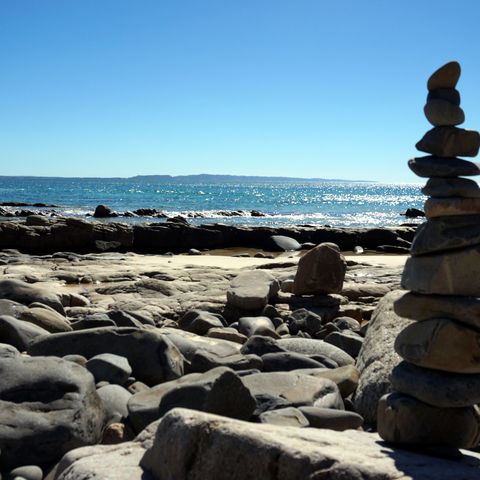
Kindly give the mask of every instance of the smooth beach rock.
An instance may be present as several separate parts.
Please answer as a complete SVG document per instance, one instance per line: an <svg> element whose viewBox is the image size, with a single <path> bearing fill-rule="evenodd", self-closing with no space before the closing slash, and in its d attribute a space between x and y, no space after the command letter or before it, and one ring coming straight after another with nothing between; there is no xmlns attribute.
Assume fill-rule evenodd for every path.
<svg viewBox="0 0 480 480"><path fill-rule="evenodd" d="M192 360L196 353L200 350L209 352L218 357L224 357L239 354L241 349L241 345L235 342L222 339L205 337L177 329L171 329L161 328L158 333L166 335L171 342L176 346L181 353L188 361L193 361Z"/></svg>
<svg viewBox="0 0 480 480"><path fill-rule="evenodd" d="M317 355L324 356L333 360L340 366L354 364L355 360L349 355L341 349L335 346L321 340L310 339L306 338L282 338L277 341L277 345L289 351L306 355Z"/></svg>
<svg viewBox="0 0 480 480"><path fill-rule="evenodd" d="M435 71L429 78L427 82L427 87L429 91L435 90L441 88L455 88L461 73L461 68L459 63L455 61L452 61L447 63Z"/></svg>
<svg viewBox="0 0 480 480"><path fill-rule="evenodd" d="M332 380L338 387L342 397L345 398L356 390L359 380L359 372L357 368L352 365L347 365L341 367L324 369L326 368L306 369L302 369L294 370L293 373L305 374L320 378L326 378Z"/></svg>
<svg viewBox="0 0 480 480"><path fill-rule="evenodd" d="M263 370L263 362L262 358L256 355L247 355L237 354L225 356L216 355L212 352L206 350L198 349L192 359L189 367L189 371L202 373L218 367L228 367L235 371L240 370L258 369Z"/></svg>
<svg viewBox="0 0 480 480"><path fill-rule="evenodd" d="M104 353L102 354L96 355L88 360L85 366L93 375L96 382L102 381L106 381L112 384L124 385L132 373L132 369L128 361L125 357L109 353Z"/></svg>
<svg viewBox="0 0 480 480"><path fill-rule="evenodd" d="M480 374L464 374L454 373L420 367L408 362L402 362L392 370L391 381L393 389L398 392L414 397L430 405L442 408L468 407L480 403Z"/></svg>
<svg viewBox="0 0 480 480"><path fill-rule="evenodd" d="M293 294L298 295L341 293L346 270L346 262L337 245L330 243L323 243L309 251L299 260L293 286Z"/></svg>
<svg viewBox="0 0 480 480"><path fill-rule="evenodd" d="M306 368L321 368L325 366L322 363L315 360L308 356L292 352L277 352L273 353L264 354L261 358L263 363L263 371L267 372L284 371L288 371Z"/></svg>
<svg viewBox="0 0 480 480"><path fill-rule="evenodd" d="M206 336L212 338L216 338L225 340L241 344L243 344L247 341L248 337L238 332L235 328L223 327L221 328L211 328L207 331Z"/></svg>
<svg viewBox="0 0 480 480"><path fill-rule="evenodd" d="M287 407L280 409L272 410L264 412L259 415L259 419L260 423L264 424L268 424L280 426L295 427L309 427L309 422L302 412L298 409L293 407Z"/></svg>
<svg viewBox="0 0 480 480"><path fill-rule="evenodd" d="M343 431L349 429L356 429L362 426L363 422L362 416L354 412L336 409L302 406L297 409L305 416L311 427L328 429L338 431Z"/></svg>
<svg viewBox="0 0 480 480"><path fill-rule="evenodd" d="M49 332L38 326L28 322L23 321L7 315L2 315L0 318L0 342L8 344L13 346L22 352L27 349L28 345L36 339L49 335Z"/></svg>
<svg viewBox="0 0 480 480"><path fill-rule="evenodd" d="M35 307L37 308L29 308L23 311L20 315L20 319L31 323L41 327L51 333L63 332L72 330L72 328L65 317L54 310Z"/></svg>
<svg viewBox="0 0 480 480"><path fill-rule="evenodd" d="M97 393L102 400L104 406L107 424L122 422L128 415L128 410L127 405L129 400L132 395L128 390L119 385L109 384L97 389Z"/></svg>
<svg viewBox="0 0 480 480"><path fill-rule="evenodd" d="M9 478L13 479L20 478L26 480L43 480L43 471L39 466L35 465L26 465L24 466L18 467L14 469L9 472Z"/></svg>
<svg viewBox="0 0 480 480"><path fill-rule="evenodd" d="M435 177L429 179L421 191L425 195L433 197L459 197L476 198L480 197L480 186L472 179L454 177L450 178Z"/></svg>
<svg viewBox="0 0 480 480"><path fill-rule="evenodd" d="M438 156L443 157L451 157L462 156L473 157L477 155L480 145L480 135L477 131L461 129L454 127L435 127L427 132L415 146L418 150Z"/></svg>
<svg viewBox="0 0 480 480"><path fill-rule="evenodd" d="M480 245L480 215L457 215L455 216L437 217L429 220L418 227L416 234L412 242L410 252L413 256L441 252L469 247L476 245Z"/></svg>
<svg viewBox="0 0 480 480"><path fill-rule="evenodd" d="M301 249L301 245L298 241L293 238L287 236L281 235L272 235L267 241L267 249L271 249L274 251L295 251Z"/></svg>
<svg viewBox="0 0 480 480"><path fill-rule="evenodd" d="M427 98L427 102L434 100L443 100L448 102L454 105L459 106L461 102L460 94L458 90L454 88L436 88L428 92Z"/></svg>
<svg viewBox="0 0 480 480"><path fill-rule="evenodd" d="M155 385L162 382L180 377L183 373L184 363L184 357L168 337L153 329L145 330L124 327L118 328L102 327L93 329L53 334L31 343L28 349L28 353L33 356L46 355L56 355L63 356L69 354L78 354L90 358L102 353L110 353L125 357L131 365L134 377L149 385Z"/></svg>
<svg viewBox="0 0 480 480"><path fill-rule="evenodd" d="M179 321L178 324L181 329L200 335L204 335L212 328L223 328L226 324L218 317L220 316L209 312L196 310L191 310L184 314Z"/></svg>
<svg viewBox="0 0 480 480"><path fill-rule="evenodd" d="M478 163L453 157L446 158L437 156L414 157L408 161L409 168L417 175L421 177L446 177L469 176L480 175L480 168Z"/></svg>
<svg viewBox="0 0 480 480"><path fill-rule="evenodd" d="M431 319L412 323L399 333L394 345L395 351L405 360L418 366L451 372L462 373L480 373L480 331L471 328L448 319Z"/></svg>
<svg viewBox="0 0 480 480"><path fill-rule="evenodd" d="M473 247L450 251L439 254L416 256L408 258L406 262L401 281L402 288L418 293L427 294L480 296L480 246Z"/></svg>
<svg viewBox="0 0 480 480"><path fill-rule="evenodd" d="M463 110L459 107L447 101L436 99L432 99L427 102L424 108L424 113L428 121L435 126L453 126L461 124L465 121L465 116Z"/></svg>
<svg viewBox="0 0 480 480"><path fill-rule="evenodd" d="M267 372L249 375L241 378L242 382L248 389L254 397L280 397L284 402L285 406L315 405L318 401L318 406L325 406L328 408L339 408L343 409L343 402L337 386L332 380L291 372Z"/></svg>
<svg viewBox="0 0 480 480"><path fill-rule="evenodd" d="M12 358L16 357L20 355L20 353L17 348L16 348L12 345L11 345L4 343L0 343L0 359L5 358Z"/></svg>
<svg viewBox="0 0 480 480"><path fill-rule="evenodd" d="M324 339L324 341L331 344L336 346L341 349L354 358L357 357L364 342L364 338L354 332L344 331L342 332L333 332L327 335Z"/></svg>
<svg viewBox="0 0 480 480"><path fill-rule="evenodd" d="M355 411L364 417L366 424L375 425L377 418L377 410L378 400L385 394L391 391L390 375L393 367L401 362L401 358L395 351L393 347L398 333L413 321L399 316L393 310L394 302L405 292L397 290L387 294L381 299L372 315L364 342L356 361L356 367L360 373L358 384L353 396Z"/></svg>
<svg viewBox="0 0 480 480"><path fill-rule="evenodd" d="M4 299L0 299L0 315L6 315L11 316L16 318L20 318L21 312L27 309L28 307L12 300Z"/></svg>
<svg viewBox="0 0 480 480"><path fill-rule="evenodd" d="M472 198L452 197L450 198L430 198L425 202L424 207L426 216L428 219L442 216L475 215L480 215L480 198Z"/></svg>
<svg viewBox="0 0 480 480"><path fill-rule="evenodd" d="M269 299L277 293L279 289L279 282L268 272L260 270L254 270L256 271L242 272L230 282L230 288L227 292L227 303L232 306L245 310L258 310L264 308L268 303Z"/></svg>
<svg viewBox="0 0 480 480"><path fill-rule="evenodd" d="M175 407L184 407L236 418L248 420L252 414L255 407L255 402L249 389L245 387L243 380L230 369L224 367L220 367L201 374L188 374L177 380L164 383L153 388L146 392L142 392L132 396L128 403L130 419L137 432Z"/></svg>
<svg viewBox="0 0 480 480"><path fill-rule="evenodd" d="M409 479L434 480L451 480L458 477L464 480L476 480L478 476L478 453L467 452L458 460L429 456L410 450L393 448L381 441L377 434L353 430L337 432L331 430L312 428L303 429L245 422L183 409L175 409L165 416L158 425L153 444L141 461L142 468L156 479L219 479L242 480L252 479L273 480L292 480L320 478L335 480L405 480ZM75 471L72 464L68 470ZM131 480L140 480L132 475Z"/></svg>
<svg viewBox="0 0 480 480"><path fill-rule="evenodd" d="M42 303L51 307L58 312L63 315L65 314L64 308L59 295L44 288L37 287L19 280L8 279L0 281L0 298L12 300L27 305L36 302Z"/></svg>
<svg viewBox="0 0 480 480"><path fill-rule="evenodd" d="M323 320L321 316L311 311L304 308L301 308L294 311L288 316L287 321L289 327L290 333L295 334L299 332L299 331L303 331L313 335L317 332L322 328Z"/></svg>
<svg viewBox="0 0 480 480"><path fill-rule="evenodd" d="M22 465L45 465L57 460L67 451L81 446L99 442L104 424L104 412L102 403L96 392L91 374L75 363L52 357L19 357L0 360L0 374L2 381L0 385L0 469L6 470Z"/></svg>
<svg viewBox="0 0 480 480"><path fill-rule="evenodd" d="M476 446L480 439L480 417L478 408L473 406L461 408L443 408L433 407L411 397L398 393L392 393L381 398L378 407L378 433L387 442L402 444L446 446L461 448L471 448Z"/></svg>
<svg viewBox="0 0 480 480"><path fill-rule="evenodd" d="M480 298L450 295L425 295L409 292L397 298L393 306L397 315L414 320L426 320L436 318L449 318L476 328L480 328Z"/></svg>
<svg viewBox="0 0 480 480"><path fill-rule="evenodd" d="M274 324L272 322L268 317L264 316L259 316L255 317L241 317L238 321L238 330L240 333L249 337L256 335L267 336L274 338L280 338L280 336L276 333Z"/></svg>

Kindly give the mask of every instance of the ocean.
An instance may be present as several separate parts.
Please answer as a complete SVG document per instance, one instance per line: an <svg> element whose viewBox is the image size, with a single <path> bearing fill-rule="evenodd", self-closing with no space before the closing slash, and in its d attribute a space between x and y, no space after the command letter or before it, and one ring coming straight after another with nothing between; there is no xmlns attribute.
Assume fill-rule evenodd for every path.
<svg viewBox="0 0 480 480"><path fill-rule="evenodd" d="M408 184L357 182L263 182L245 183L241 182L227 183L166 183L162 181L116 178L58 178L36 177L0 177L0 203L12 201L30 203L43 203L60 205L54 209L58 214L83 218L93 213L96 205L103 204L118 212L132 211L141 208L155 208L163 211L169 216L181 215L191 217L189 221L194 224L218 223L279 226L286 225L377 226L396 225L411 221L400 214L412 207L422 209L425 198L420 192L421 184ZM114 220L127 222L166 221L158 218L122 218ZM230 216L224 212L242 210L240 216ZM260 217L251 216L251 210L261 211L265 216Z"/></svg>

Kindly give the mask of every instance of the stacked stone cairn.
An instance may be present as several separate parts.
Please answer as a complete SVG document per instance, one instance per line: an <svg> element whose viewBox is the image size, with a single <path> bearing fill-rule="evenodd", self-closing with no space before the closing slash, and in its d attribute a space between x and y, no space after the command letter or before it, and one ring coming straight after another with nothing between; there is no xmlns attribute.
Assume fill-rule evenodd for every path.
<svg viewBox="0 0 480 480"><path fill-rule="evenodd" d="M480 189L476 182L462 177L480 175L480 164L456 157L475 157L480 147L479 132L455 127L464 122L464 113L460 106L460 94L455 88L460 75L460 65L456 62L450 62L434 72L428 81L428 96L424 111L429 122L434 125L416 145L417 149L430 155L409 160L409 167L417 176L430 178L421 192L429 197L425 203L426 222L419 227L411 247L411 257L407 260L402 277L402 287L409 291L395 302L394 309L397 315L413 320L396 338L395 349L403 361L393 369L391 377L393 392L381 398L378 407L378 432L384 440L394 443L431 447L473 448L480 442L480 411L477 406L480 402Z"/></svg>

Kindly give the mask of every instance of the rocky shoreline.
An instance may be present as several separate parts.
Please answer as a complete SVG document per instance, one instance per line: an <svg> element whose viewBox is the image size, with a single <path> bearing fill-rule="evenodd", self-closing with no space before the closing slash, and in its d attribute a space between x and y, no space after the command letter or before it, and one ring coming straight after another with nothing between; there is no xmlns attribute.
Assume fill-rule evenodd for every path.
<svg viewBox="0 0 480 480"><path fill-rule="evenodd" d="M335 243L343 251L351 251L356 247L386 253L407 253L417 227L413 225L390 227L369 228L316 226L269 227L218 224L191 225L183 218L174 218L161 223L129 224L111 221L105 222L68 217L48 217L37 215L31 215L23 219L7 220L0 222L0 249L17 249L25 253L44 254L66 251L81 253L109 251L128 251L140 253L188 252L191 248L200 250L235 247L256 248L267 251L286 250L271 237L281 236L290 238L307 248L325 242ZM286 249L299 250L299 246Z"/></svg>
<svg viewBox="0 0 480 480"><path fill-rule="evenodd" d="M425 457L423 451L409 452L386 447L375 432L377 399L391 389L386 370L400 361L393 349L394 332L408 321L393 314L392 303L397 296L403 262L362 262L362 256L344 258L333 244L325 243L310 249L303 257L287 252L275 258L220 258L217 266L206 264L209 256L139 254L131 252L29 254L10 249L0 251L0 373L0 471L5 478L32 480L70 480L196 478L264 478L269 479L321 478L369 479L449 479L453 471L467 479L478 478L480 455L466 451L456 459Z"/></svg>

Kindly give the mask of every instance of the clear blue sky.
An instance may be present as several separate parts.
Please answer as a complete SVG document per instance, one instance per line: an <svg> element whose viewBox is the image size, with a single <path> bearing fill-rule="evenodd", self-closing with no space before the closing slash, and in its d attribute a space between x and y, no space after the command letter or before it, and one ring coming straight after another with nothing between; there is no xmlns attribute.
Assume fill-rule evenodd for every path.
<svg viewBox="0 0 480 480"><path fill-rule="evenodd" d="M138 174L186 174L205 173L363 179L410 182L420 180L407 170L406 161L417 154L414 145L430 126L423 115L427 77L438 67L454 58L462 64L463 73L458 86L466 116L465 128L480 129L480 5L479 1L273 0L0 0L0 175L131 176Z"/></svg>

